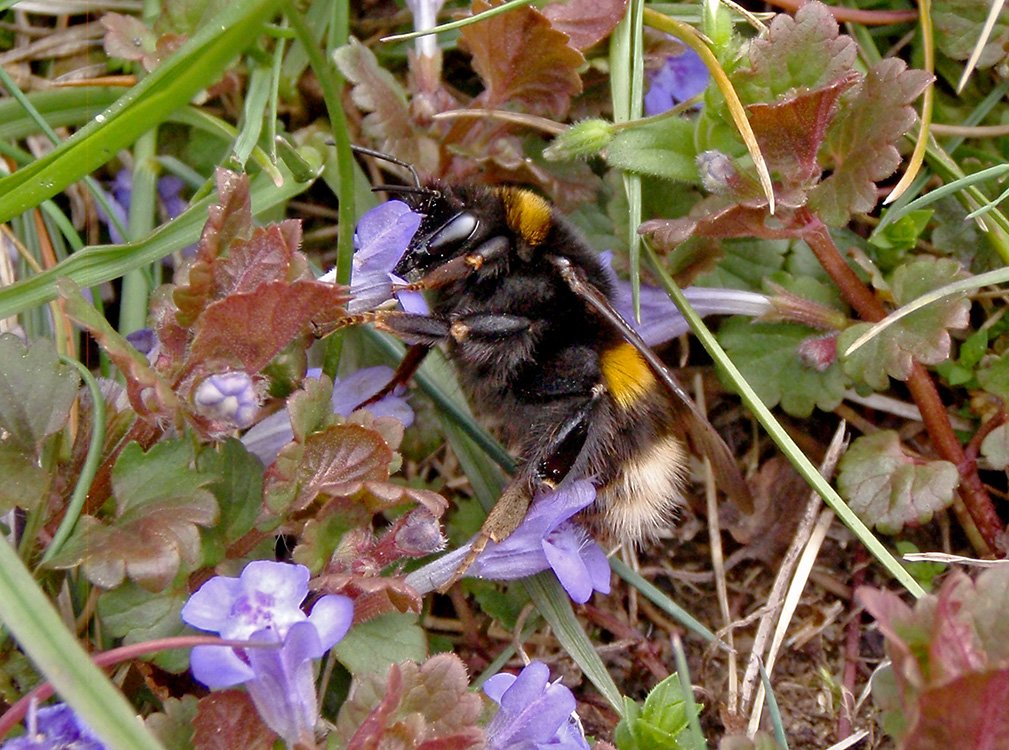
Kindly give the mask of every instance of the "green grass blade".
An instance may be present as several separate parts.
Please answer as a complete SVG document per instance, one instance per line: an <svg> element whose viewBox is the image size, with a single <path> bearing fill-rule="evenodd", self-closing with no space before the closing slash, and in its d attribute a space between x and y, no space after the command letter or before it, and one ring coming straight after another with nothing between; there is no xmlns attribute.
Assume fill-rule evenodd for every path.
<svg viewBox="0 0 1009 750"><path fill-rule="evenodd" d="M0 620L39 670L46 676L62 699L72 706L79 716L107 747L116 750L133 750L154 749L162 747L138 720L134 709L88 656L75 637L66 627L47 596L39 587L6 540L0 540Z"/></svg>
<svg viewBox="0 0 1009 750"><path fill-rule="evenodd" d="M56 280L65 277L71 278L82 287L91 286L120 277L129 271L154 262L196 241L199 237L206 220L208 209L217 198L213 196L208 196L193 205L173 221L158 228L143 240L122 245L92 246L74 254L50 269L0 289L0 318L14 315L56 298ZM265 173L253 178L251 189L253 212L260 213L267 211L304 191L311 183L297 183L290 174L285 175L284 185L278 189Z"/></svg>
<svg viewBox="0 0 1009 750"><path fill-rule="evenodd" d="M0 224L55 195L77 180L109 161L119 150L130 145L143 133L168 118L173 111L185 106L194 95L214 81L236 55L258 36L262 24L274 14L281 0L236 0L195 35L169 60L52 152L35 162L0 180Z"/></svg>

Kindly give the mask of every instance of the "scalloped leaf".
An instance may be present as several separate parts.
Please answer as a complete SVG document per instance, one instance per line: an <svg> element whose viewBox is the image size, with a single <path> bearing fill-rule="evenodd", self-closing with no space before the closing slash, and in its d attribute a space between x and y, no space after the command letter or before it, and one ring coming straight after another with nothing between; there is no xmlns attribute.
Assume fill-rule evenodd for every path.
<svg viewBox="0 0 1009 750"><path fill-rule="evenodd" d="M197 460L197 470L214 477L206 486L215 496L221 513L218 522L203 535L208 546L215 546L223 552L226 546L236 541L253 528L261 510L262 501L263 467L259 460L249 452L239 440L231 438L211 450L203 450ZM216 561L206 559L206 564L211 565Z"/></svg>
<svg viewBox="0 0 1009 750"><path fill-rule="evenodd" d="M932 80L931 74L921 70L908 69L904 62L896 58L885 58L872 66L859 89L845 100L829 131L825 148L834 172L809 192L809 207L829 226L841 226L847 223L853 213L871 211L877 203L876 183L894 174L900 163L900 155L896 147L897 141L914 125L916 114L912 104Z"/></svg>
<svg viewBox="0 0 1009 750"><path fill-rule="evenodd" d="M845 373L880 391L889 387L888 376L900 380L909 378L914 360L928 366L948 359L951 348L949 329L960 329L968 324L970 304L964 292L929 305L899 320L843 360ZM949 283L963 274L957 261L921 257L897 268L891 276L890 290L897 304L904 305L933 290ZM870 324L856 324L843 331L838 342L838 351L842 352L869 328Z"/></svg>
<svg viewBox="0 0 1009 750"><path fill-rule="evenodd" d="M2 439L33 455L47 437L61 430L66 424L80 385L80 377L72 367L60 362L54 343L44 338L26 346L15 334L0 334L0 428L9 433Z"/></svg>
<svg viewBox="0 0 1009 750"><path fill-rule="evenodd" d="M724 323L718 333L719 341L764 403L769 407L780 405L786 413L800 417L808 417L815 407L825 411L833 410L843 399L845 384L844 374L836 363L821 371L805 364L799 353L800 344L818 332L804 326L785 323L751 323L748 318L734 317Z"/></svg>
<svg viewBox="0 0 1009 750"><path fill-rule="evenodd" d="M627 0L568 0L564 2L555 2L543 7L542 12L550 21L553 28L566 34L569 38L570 45L579 50L585 50L601 41L613 31L625 15Z"/></svg>
<svg viewBox="0 0 1009 750"><path fill-rule="evenodd" d="M920 749L1004 747L1009 743L1009 715L1002 709L1009 694L1009 626L1004 615L1009 603L1009 566L999 566L983 571L974 582L960 570L949 573L938 593L918 599L913 610L891 592L861 588L856 596L877 620L892 662L890 689L873 696L890 715L883 714L887 727L895 730L901 747Z"/></svg>
<svg viewBox="0 0 1009 750"><path fill-rule="evenodd" d="M364 133L379 146L381 151L392 154L415 166L422 172L429 173L436 169L438 162L437 145L415 129L406 94L396 78L381 66L370 49L352 37L347 44L337 49L333 54L334 62L344 76L352 85L351 96L355 105L365 113L362 124Z"/></svg>
<svg viewBox="0 0 1009 750"><path fill-rule="evenodd" d="M293 281L292 270L296 273L302 269L303 263L295 263L296 253L301 244L302 234L300 221L286 220L280 223L256 228L248 240L235 242L226 256L218 259L212 266L215 296L252 292L264 283L272 281Z"/></svg>
<svg viewBox="0 0 1009 750"><path fill-rule="evenodd" d="M186 695L179 699L169 697L164 699L160 702L164 711L148 715L144 721L145 725L161 742L167 748L184 748L192 746L193 730L192 722L196 715L198 700L194 695Z"/></svg>
<svg viewBox="0 0 1009 750"><path fill-rule="evenodd" d="M936 44L943 54L956 60L968 60L981 35L991 3L972 0L936 0L932 5L932 16L935 27ZM979 70L989 68L1005 59L1009 47L1009 9L1003 6L976 65Z"/></svg>
<svg viewBox="0 0 1009 750"><path fill-rule="evenodd" d="M333 649L332 654L355 676L366 674L385 675L393 664L406 661L421 662L427 655L427 634L419 625L417 614L387 613L366 621L357 623Z"/></svg>
<svg viewBox="0 0 1009 750"><path fill-rule="evenodd" d="M66 301L65 308L68 316L90 333L97 343L107 354L126 379L128 396L132 407L141 417L174 420L180 409L180 403L169 382L152 368L146 357L142 355L122 336L108 322L82 295L78 286L66 277L56 282L59 293Z"/></svg>
<svg viewBox="0 0 1009 750"><path fill-rule="evenodd" d="M1005 469L1009 464L1009 424L1004 424L997 427L988 434L982 442L980 449L982 454L989 462L994 469Z"/></svg>
<svg viewBox="0 0 1009 750"><path fill-rule="evenodd" d="M306 333L312 324L324 324L336 319L344 312L343 305L347 298L344 290L331 284L310 280L300 280L290 283L277 281L262 284L253 291L229 296L211 303L199 318L190 352L190 361L215 360L239 366L247 372L257 372L297 336Z"/></svg>
<svg viewBox="0 0 1009 750"><path fill-rule="evenodd" d="M245 750L270 750L278 737L262 720L248 693L242 690L224 690L213 692L200 699L193 723L193 750L234 750L239 747Z"/></svg>
<svg viewBox="0 0 1009 750"><path fill-rule="evenodd" d="M507 104L521 104L527 112L557 119L563 117L569 108L571 97L581 91L581 80L578 71L585 61L581 53L568 44L568 35L552 28L549 20L539 11L530 6L523 6L467 26L461 30L461 38L473 58L472 65L483 81L486 90L478 97L479 105L494 108ZM472 14L478 14L494 6L486 0L474 0Z"/></svg>
<svg viewBox="0 0 1009 750"><path fill-rule="evenodd" d="M250 238L253 230L249 176L218 168L215 174L218 202L208 209L208 220L204 226L198 246L196 258L187 269L187 280L173 290L172 296L177 309L176 320L179 326L190 326L214 297L213 273L212 266L215 259L227 253L232 243Z"/></svg>
<svg viewBox="0 0 1009 750"><path fill-rule="evenodd" d="M358 425L345 424L331 426L307 436L304 443L292 443L282 449L275 463L270 467L265 476L264 497L269 508L276 514L286 509L300 510L305 508L321 494L327 492L335 493L361 482L387 480L393 452L379 434Z"/></svg>
<svg viewBox="0 0 1009 750"><path fill-rule="evenodd" d="M852 443L839 463L838 488L854 512L869 525L886 534L895 534L908 524L924 524L930 520L935 512L947 508L952 504L955 490L959 483L959 473L952 463L945 461L927 461L915 458L903 451L898 434L890 429L859 437Z"/></svg>
<svg viewBox="0 0 1009 750"><path fill-rule="evenodd" d="M92 516L83 515L63 550L49 564L55 568L69 568L81 564L86 575L95 585L112 589L128 577L150 591L163 591L178 573L183 563L194 568L201 560L201 542L198 527L212 526L218 520L218 508L213 494L204 488L216 478L195 469L192 443L186 439L158 443L145 454L137 443L128 443L118 458L112 472L112 485L116 503L116 517L107 524Z"/></svg>
<svg viewBox="0 0 1009 750"><path fill-rule="evenodd" d="M179 613L190 595L183 580L165 591L153 593L131 582L101 594L98 600L98 613L107 635L121 640L126 645L181 635L187 631ZM175 649L167 649L154 655L152 661L163 669L175 673L180 673L186 670L189 664L188 651Z"/></svg>
<svg viewBox="0 0 1009 750"><path fill-rule="evenodd" d="M374 747L381 748L393 741L397 747L451 748L457 750L480 746L484 741L484 732L477 724L482 706L481 697L469 691L466 667L455 654L437 654L421 665L411 662L391 665L386 676L362 675L357 678L350 696L340 709L335 730L337 737L348 750L363 750Z"/></svg>
<svg viewBox="0 0 1009 750"><path fill-rule="evenodd" d="M837 110L838 98L859 80L860 76L851 70L828 84L817 89L788 92L772 103L754 103L747 107L748 118L770 171L780 177L787 186L800 186L819 177L821 169L817 161L817 155Z"/></svg>
<svg viewBox="0 0 1009 750"><path fill-rule="evenodd" d="M816 89L832 83L852 70L856 60L857 48L852 38L838 35L838 26L827 6L819 2L809 2L799 8L794 17L784 13L776 15L771 23L767 34L753 40L749 47L750 68L741 70L732 77L739 95L745 103L760 101L768 102L793 89Z"/></svg>

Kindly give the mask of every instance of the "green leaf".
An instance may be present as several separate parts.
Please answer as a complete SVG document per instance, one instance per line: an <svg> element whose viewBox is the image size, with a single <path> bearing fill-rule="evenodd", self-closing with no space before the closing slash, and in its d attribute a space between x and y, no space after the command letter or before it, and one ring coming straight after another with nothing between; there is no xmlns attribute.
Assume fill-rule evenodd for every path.
<svg viewBox="0 0 1009 750"><path fill-rule="evenodd" d="M384 614L362 623L357 623L333 649L333 653L352 675L377 674L384 675L392 664L405 661L423 661L427 654L426 632L418 625L416 614L391 612Z"/></svg>
<svg viewBox="0 0 1009 750"><path fill-rule="evenodd" d="M929 521L936 511L949 507L953 501L953 493L959 483L959 473L952 463L945 461L927 461L915 458L904 451L897 433L890 429L873 434L860 437L853 442L839 463L838 484L839 490L853 511L868 524L887 534L898 533L906 524L923 524Z"/></svg>
<svg viewBox="0 0 1009 750"><path fill-rule="evenodd" d="M205 536L215 541L218 547L223 547L237 540L252 529L260 513L262 501L263 469L261 462L247 450L239 440L232 438L219 445L203 450L197 458L197 470L215 478L206 487L215 495L220 511L220 518L217 524L205 532ZM208 560L205 564L214 564Z"/></svg>
<svg viewBox="0 0 1009 750"><path fill-rule="evenodd" d="M983 440L980 447L981 453L990 463L993 469L1005 469L1009 464L1009 424L1002 424L990 432Z"/></svg>
<svg viewBox="0 0 1009 750"><path fill-rule="evenodd" d="M6 333L0 335L0 427L8 433L7 439L25 451L34 454L44 439L62 429L66 423L80 383L80 378L73 368L60 362L53 343L43 338L26 347L16 335Z"/></svg>
<svg viewBox="0 0 1009 750"><path fill-rule="evenodd" d="M5 513L15 507L31 510L38 506L49 487L50 475L37 465L34 451L28 453L10 441L1 441L0 446L0 476L3 480L0 484L0 513Z"/></svg>
<svg viewBox="0 0 1009 750"><path fill-rule="evenodd" d="M799 354L799 345L817 333L813 329L794 324L780 323L776 324L752 323L747 318L735 317L725 322L719 330L718 338L747 380L768 407L779 405L792 416L808 417L816 407L829 412L842 401L845 385L845 379L840 367L835 363L822 372L804 363Z"/></svg>
<svg viewBox="0 0 1009 750"><path fill-rule="evenodd" d="M625 697L625 714L616 728L615 739L619 750L657 750L664 747L673 750L691 747L689 737L684 744L677 739L688 725L687 706L682 693L682 686L678 675L674 673L652 688L642 707Z"/></svg>
<svg viewBox="0 0 1009 750"><path fill-rule="evenodd" d="M166 748L179 749L193 747L193 721L196 717L198 701L194 695L188 694L179 699L169 697L162 701L163 712L154 713L147 716L144 722L149 731L157 737Z"/></svg>
<svg viewBox="0 0 1009 750"><path fill-rule="evenodd" d="M182 635L186 629L180 617L181 609L190 596L184 584L155 594L131 582L104 593L98 598L98 613L106 633L128 645L163 638ZM161 668L173 673L180 673L186 670L189 664L188 650L170 649L157 653L151 660Z"/></svg>
<svg viewBox="0 0 1009 750"><path fill-rule="evenodd" d="M972 0L934 0L931 11L935 28L936 43L943 54L956 60L967 60L971 55L982 33L991 3ZM990 68L1005 58L1009 43L1009 10L1003 6L996 19L995 24L976 64L977 69Z"/></svg>
<svg viewBox="0 0 1009 750"><path fill-rule="evenodd" d="M724 256L715 270L701 275L697 280L698 286L731 288L751 291L764 291L763 283L765 278L782 269L791 243L787 240L772 240L746 239L744 240L728 240L721 243Z"/></svg>
<svg viewBox="0 0 1009 750"><path fill-rule="evenodd" d="M962 328L967 325L970 305L964 292L931 304L898 320L844 359L843 364L846 373L878 390L886 390L889 385L888 376L900 380L908 379L914 361L929 365L944 361L949 357L951 346L950 328ZM955 280L963 272L954 260L923 257L897 267L890 281L890 291L898 304L907 304L923 294ZM869 328L870 324L853 325L843 332L838 341L838 351L842 353Z"/></svg>
<svg viewBox="0 0 1009 750"><path fill-rule="evenodd" d="M665 118L659 121L621 129L615 133L605 152L607 162L612 166L630 172L655 176L675 181L695 184L699 181L694 144L694 123L686 118Z"/></svg>
<svg viewBox="0 0 1009 750"><path fill-rule="evenodd" d="M802 6L793 17L783 13L775 15L767 34L754 40L749 47L750 68L739 71L732 79L744 104L759 101L768 102L793 89L815 89L830 84L853 69L858 48L850 37L838 35L838 26L826 5L812 1Z"/></svg>
<svg viewBox="0 0 1009 750"><path fill-rule="evenodd" d="M115 588L127 576L150 591L163 591L178 573L183 563L192 569L201 561L201 546L198 528L214 525L219 515L215 497L205 488L215 476L195 470L192 444L187 439L157 443L146 455L138 444L132 442L124 448L111 472L117 512L112 522L107 524L91 516L82 516L63 550L49 562L53 568L68 568L81 564L89 580L104 588Z"/></svg>
<svg viewBox="0 0 1009 750"><path fill-rule="evenodd" d="M978 383L988 392L998 396L1009 404L1009 353L988 360L977 372Z"/></svg>
<svg viewBox="0 0 1009 750"><path fill-rule="evenodd" d="M933 209L920 209L909 212L896 221L888 224L881 231L875 230L869 238L869 244L876 249L873 259L883 272L889 272L901 263L907 251L915 246L933 214Z"/></svg>

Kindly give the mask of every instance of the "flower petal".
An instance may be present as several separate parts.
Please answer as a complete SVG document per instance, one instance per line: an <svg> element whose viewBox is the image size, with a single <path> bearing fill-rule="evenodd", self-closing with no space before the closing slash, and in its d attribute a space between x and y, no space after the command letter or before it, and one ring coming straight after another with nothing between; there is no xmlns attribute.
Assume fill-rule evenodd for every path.
<svg viewBox="0 0 1009 750"><path fill-rule="evenodd" d="M320 656L328 650L345 636L353 621L354 609L353 601L349 597L338 595L326 595L316 602L308 618L308 622L315 626L322 650Z"/></svg>
<svg viewBox="0 0 1009 750"><path fill-rule="evenodd" d="M190 660L190 667L195 679L209 688L222 688L229 687L246 682L254 677L251 667L239 658L234 649L222 646L197 646L192 649Z"/></svg>
<svg viewBox="0 0 1009 750"><path fill-rule="evenodd" d="M229 616L232 603L240 596L243 590L241 582L235 577L215 576L204 583L189 599L183 607L180 614L183 621L194 628L219 633Z"/></svg>
<svg viewBox="0 0 1009 750"><path fill-rule="evenodd" d="M584 532L580 533L572 524L568 523L551 533L548 539L543 541L543 550L546 558L561 584L572 600L578 603L585 603L591 596L593 589L591 577L580 552L585 539Z"/></svg>

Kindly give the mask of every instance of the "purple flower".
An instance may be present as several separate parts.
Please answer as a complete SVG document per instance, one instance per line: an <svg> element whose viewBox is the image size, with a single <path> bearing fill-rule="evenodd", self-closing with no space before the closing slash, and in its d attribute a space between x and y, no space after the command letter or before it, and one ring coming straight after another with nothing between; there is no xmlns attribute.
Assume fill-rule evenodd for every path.
<svg viewBox="0 0 1009 750"><path fill-rule="evenodd" d="M158 340L157 335L153 329L149 328L142 328L129 333L126 337L127 341L140 353L145 355L150 355L158 344Z"/></svg>
<svg viewBox="0 0 1009 750"><path fill-rule="evenodd" d="M349 312L354 313L374 308L393 297L392 285L406 282L392 274L392 270L402 256L420 225L422 216L414 212L402 201L393 200L379 205L364 214L357 225L354 237L354 253L350 291L352 298L348 306ZM417 293L405 293L400 296L401 304L409 311L417 311L418 298L422 304L424 299Z"/></svg>
<svg viewBox="0 0 1009 750"><path fill-rule="evenodd" d="M195 647L190 657L194 678L211 688L222 688L244 683L264 721L290 744L310 742L318 716L314 680L313 661L321 657L346 634L353 620L353 603L349 598L337 595L325 595L317 601L308 616L300 607L308 592L309 570L304 566L268 561L255 561L248 564L238 578L219 576L212 578L191 596L181 612L182 619L192 627L218 633L222 638L272 644L263 647L229 648L210 646Z"/></svg>
<svg viewBox="0 0 1009 750"><path fill-rule="evenodd" d="M600 256L616 287L614 306L621 315L639 334L648 346L654 347L689 331L689 326L675 305L663 289L644 284L640 288L641 323L637 322L634 316L630 282L617 278L611 267L612 253L606 252ZM684 295L701 317L716 314L739 314L757 317L771 311L771 302L767 296L759 293L720 288L690 287L684 290Z"/></svg>
<svg viewBox="0 0 1009 750"><path fill-rule="evenodd" d="M667 111L676 104L687 100L703 92L708 85L709 75L706 67L700 58L694 51L687 49L682 54L667 57L663 65L650 74L650 86L644 101L646 115L651 116Z"/></svg>
<svg viewBox="0 0 1009 750"><path fill-rule="evenodd" d="M556 490L538 495L522 524L506 539L499 543L489 542L465 575L497 580L511 580L526 577L551 568L569 595L576 603L585 603L594 591L609 593L610 572L605 553L583 528L569 520L579 511L590 505L595 500L595 488L587 479L563 484ZM408 575L405 581L421 594L433 590L449 581L473 545L472 539L469 543Z"/></svg>
<svg viewBox="0 0 1009 750"><path fill-rule="evenodd" d="M110 186L109 204L115 217L123 227L127 225L132 193L132 171L124 168L119 171ZM180 193L185 184L183 180L174 175L165 175L157 180L157 191L168 219L172 219L181 214L188 206L187 201L181 197ZM99 217L107 225L110 238L114 244L122 244L125 240L118 230L117 226L104 211L100 204L96 205Z"/></svg>
<svg viewBox="0 0 1009 750"><path fill-rule="evenodd" d="M334 382L331 403L334 413L346 418L357 407L379 392L393 378L394 372L390 367L377 366L362 369ZM282 411L270 415L249 429L241 439L246 448L268 466L275 460L281 448L293 440L293 432L288 414ZM374 416L396 418L407 428L412 424L414 415L404 396L404 388L398 388L393 392L366 407ZM322 370L310 369L306 377L318 378Z"/></svg>
<svg viewBox="0 0 1009 750"><path fill-rule="evenodd" d="M196 387L193 398L194 404L201 415L214 420L225 422L243 430L252 424L259 409L259 396L253 380L245 371L229 371L208 376Z"/></svg>
<svg viewBox="0 0 1009 750"><path fill-rule="evenodd" d="M26 730L25 734L7 741L0 745L0 750L104 750L106 746L83 724L71 708L65 704L56 704L39 709L34 702L30 706L26 721Z"/></svg>
<svg viewBox="0 0 1009 750"><path fill-rule="evenodd" d="M541 662L532 661L516 676L504 673L488 678L483 687L485 694L501 707L487 726L488 750L588 750L588 745L575 712L575 700L570 690L559 682L549 683L549 668Z"/></svg>

